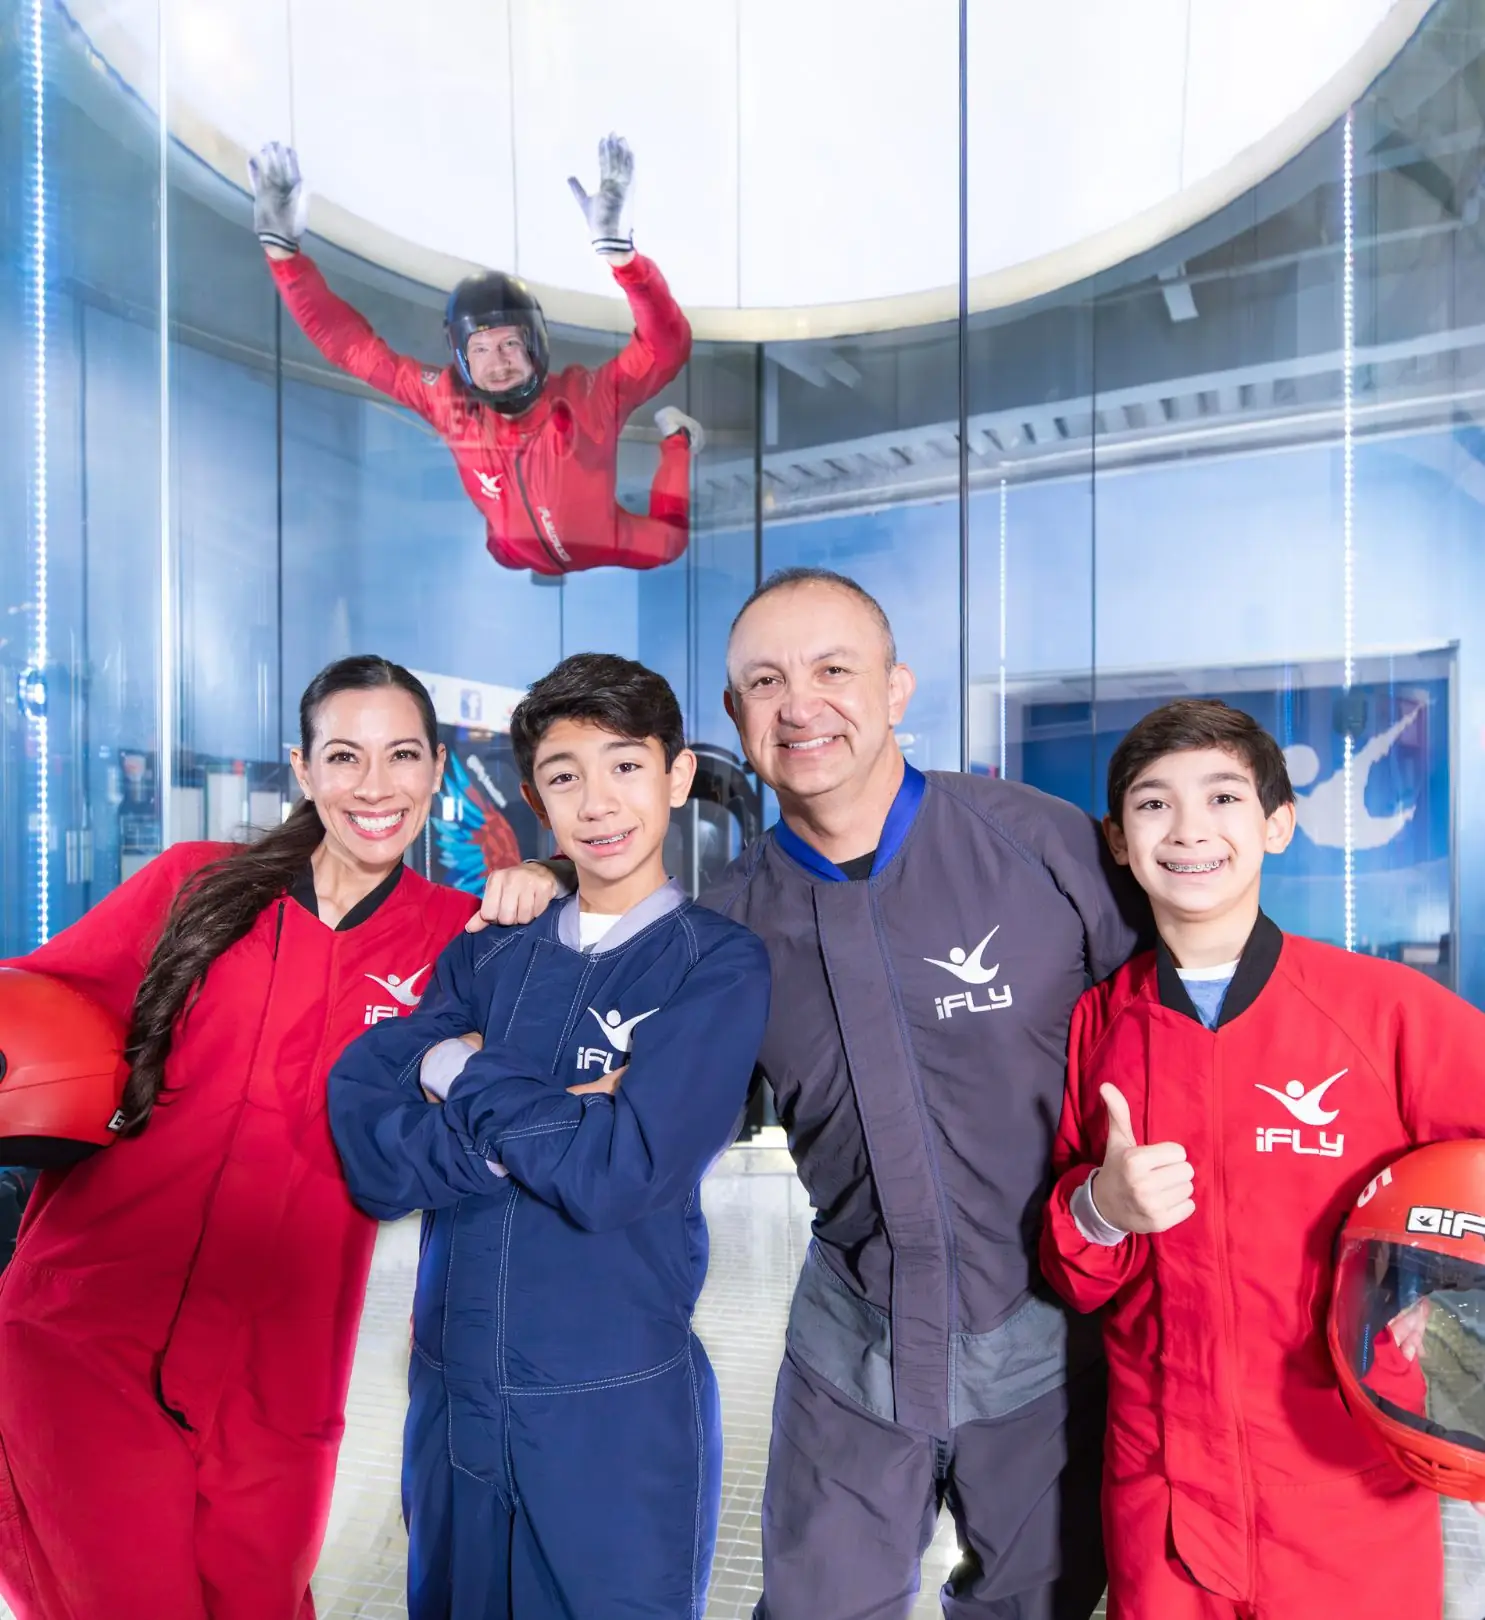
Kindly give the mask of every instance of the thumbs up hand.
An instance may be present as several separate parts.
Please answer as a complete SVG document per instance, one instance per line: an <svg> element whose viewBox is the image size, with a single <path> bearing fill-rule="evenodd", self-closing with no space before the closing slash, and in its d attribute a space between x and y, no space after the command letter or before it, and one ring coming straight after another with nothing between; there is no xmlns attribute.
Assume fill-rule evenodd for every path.
<svg viewBox="0 0 1485 1620"><path fill-rule="evenodd" d="M1128 1102L1115 1085L1104 1083L1099 1090L1108 1114L1108 1138L1103 1165L1095 1174L1089 1189L1096 1209L1105 1221L1127 1232L1151 1234L1166 1231L1194 1214L1193 1173L1183 1147L1176 1142L1140 1146L1134 1132Z"/></svg>

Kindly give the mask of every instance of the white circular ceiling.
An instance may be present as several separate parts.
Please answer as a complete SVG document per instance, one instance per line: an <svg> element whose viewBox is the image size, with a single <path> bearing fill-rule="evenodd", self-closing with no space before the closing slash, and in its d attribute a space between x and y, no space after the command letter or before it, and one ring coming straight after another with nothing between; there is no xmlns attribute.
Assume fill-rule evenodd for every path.
<svg viewBox="0 0 1485 1620"><path fill-rule="evenodd" d="M173 134L239 186L246 154L271 138L294 142L314 195L310 229L419 280L445 286L473 264L516 270L541 288L552 317L603 327L628 324L565 183L570 172L593 185L597 139L611 128L627 135L636 154L635 243L659 262L702 337L820 337L952 317L959 301L959 8L956 0L437 0L371 5L364 0L72 0L69 8L99 54L153 107L163 86ZM1429 6L1420 0L968 0L968 238L971 307L1000 306L1062 286L1163 241L1268 175L1335 119L1402 46Z"/></svg>

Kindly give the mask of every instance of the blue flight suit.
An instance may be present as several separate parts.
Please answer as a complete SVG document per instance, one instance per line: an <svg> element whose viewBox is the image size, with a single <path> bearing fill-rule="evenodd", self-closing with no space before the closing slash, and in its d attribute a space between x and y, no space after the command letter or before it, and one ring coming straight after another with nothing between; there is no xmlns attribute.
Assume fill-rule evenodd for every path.
<svg viewBox="0 0 1485 1620"><path fill-rule="evenodd" d="M698 1181L734 1138L767 1019L771 977L766 950L748 929L692 904L673 882L627 913L593 950L580 950L577 901L554 907L530 925L459 936L440 957L433 985L412 1017L376 1026L347 1050L329 1079L329 1118L354 1199L381 1220L425 1210L415 1304L402 1492L410 1539L409 1620L701 1620L721 1501L721 1429L715 1377L690 1323L708 1260ZM435 1043L473 1029L485 1040L437 1107L421 1091L420 1060ZM572 1096L567 1088L628 1065L617 1092Z"/></svg>

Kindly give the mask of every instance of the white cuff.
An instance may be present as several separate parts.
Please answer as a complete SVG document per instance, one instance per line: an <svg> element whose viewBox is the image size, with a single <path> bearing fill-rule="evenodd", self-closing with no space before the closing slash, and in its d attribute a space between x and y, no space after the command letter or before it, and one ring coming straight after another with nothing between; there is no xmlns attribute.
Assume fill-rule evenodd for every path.
<svg viewBox="0 0 1485 1620"><path fill-rule="evenodd" d="M440 1042L425 1053L420 1066L420 1083L424 1089L444 1102L452 1085L462 1072L474 1050L460 1038L451 1038ZM509 1171L497 1160L486 1158L485 1163L496 1176L503 1178L508 1177Z"/></svg>
<svg viewBox="0 0 1485 1620"><path fill-rule="evenodd" d="M1123 1241L1129 1234L1106 1220L1098 1211L1092 1195L1092 1184L1098 1172L1094 1171L1072 1194L1069 1207L1074 1223L1085 1241L1098 1246L1113 1247Z"/></svg>
<svg viewBox="0 0 1485 1620"><path fill-rule="evenodd" d="M425 1053L420 1064L420 1083L425 1090L441 1100L445 1100L452 1085L462 1072L473 1052L472 1048L460 1038L450 1038L440 1042Z"/></svg>

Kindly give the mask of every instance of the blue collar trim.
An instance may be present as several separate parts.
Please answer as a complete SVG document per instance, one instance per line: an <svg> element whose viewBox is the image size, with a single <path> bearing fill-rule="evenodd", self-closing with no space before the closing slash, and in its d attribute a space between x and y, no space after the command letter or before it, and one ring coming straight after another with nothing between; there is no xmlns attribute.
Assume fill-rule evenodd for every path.
<svg viewBox="0 0 1485 1620"><path fill-rule="evenodd" d="M905 764L904 778L885 820L870 874L874 878L887 866L899 851L915 818L926 787L925 776L910 764ZM818 877L833 882L847 882L846 874L807 843L781 819L771 828L775 841L793 860Z"/></svg>

